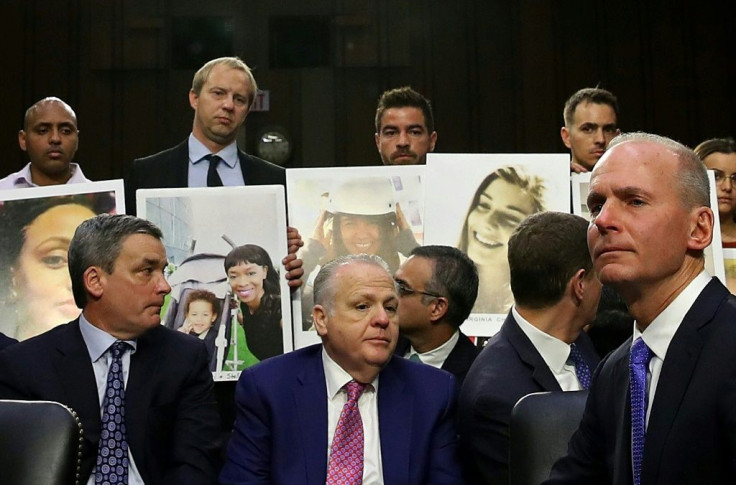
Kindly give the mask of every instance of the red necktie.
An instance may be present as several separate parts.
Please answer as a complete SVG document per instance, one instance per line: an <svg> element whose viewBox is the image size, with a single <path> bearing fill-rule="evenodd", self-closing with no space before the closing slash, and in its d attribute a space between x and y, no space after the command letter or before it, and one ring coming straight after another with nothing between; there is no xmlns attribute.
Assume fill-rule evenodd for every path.
<svg viewBox="0 0 736 485"><path fill-rule="evenodd" d="M330 454L326 485L358 485L362 484L364 457L364 435L362 421L357 401L367 385L351 381L346 385L348 398L343 408L337 424Z"/></svg>

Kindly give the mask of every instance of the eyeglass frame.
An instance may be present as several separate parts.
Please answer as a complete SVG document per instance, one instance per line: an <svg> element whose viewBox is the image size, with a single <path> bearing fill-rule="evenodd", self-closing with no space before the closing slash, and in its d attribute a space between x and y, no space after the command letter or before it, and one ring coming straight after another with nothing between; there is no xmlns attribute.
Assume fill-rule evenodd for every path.
<svg viewBox="0 0 736 485"><path fill-rule="evenodd" d="M398 292L400 297L413 295L414 294L419 294L435 298L443 298L443 296L437 293L425 291L417 290L410 287L407 283L402 280L394 278L394 281L397 287Z"/></svg>
<svg viewBox="0 0 736 485"><path fill-rule="evenodd" d="M721 183L725 181L727 179L729 179L731 184L736 186L736 173L733 173L727 176L726 176L725 172L722 171L717 169L713 169L714 173L714 176L716 183Z"/></svg>

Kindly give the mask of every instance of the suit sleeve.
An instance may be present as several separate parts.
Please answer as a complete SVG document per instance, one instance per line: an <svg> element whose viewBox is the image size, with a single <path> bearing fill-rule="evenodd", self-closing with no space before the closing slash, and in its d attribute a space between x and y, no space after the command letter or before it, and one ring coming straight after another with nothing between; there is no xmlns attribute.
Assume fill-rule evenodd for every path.
<svg viewBox="0 0 736 485"><path fill-rule="evenodd" d="M247 368L242 373L237 385L235 398L236 402L236 417L235 426L227 450L226 462L220 475L220 483L224 485L271 484L271 457L270 452L272 439L271 430L271 416L255 378L254 374Z"/></svg>
<svg viewBox="0 0 736 485"><path fill-rule="evenodd" d="M205 346L200 344L195 364L184 384L178 399L175 422L173 427L172 448L170 452L170 466L165 470L163 484L185 484L198 485L215 483L219 465L217 456L220 446L220 422L214 397L212 375L209 370L209 361Z"/></svg>
<svg viewBox="0 0 736 485"><path fill-rule="evenodd" d="M456 420L456 408L457 386L453 377L448 374L448 380L445 409L438 422L432 440L429 461L428 485L450 485L455 484L460 485L464 484L458 459L457 446L457 436L455 424Z"/></svg>

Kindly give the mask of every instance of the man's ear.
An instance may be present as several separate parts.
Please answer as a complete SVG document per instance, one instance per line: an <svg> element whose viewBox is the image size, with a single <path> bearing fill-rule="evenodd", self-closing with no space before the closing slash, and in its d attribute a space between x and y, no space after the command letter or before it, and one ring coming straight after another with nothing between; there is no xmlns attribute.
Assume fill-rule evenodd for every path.
<svg viewBox="0 0 736 485"><path fill-rule="evenodd" d="M101 298L104 292L104 287L105 277L103 271L98 266L92 266L87 268L83 274L83 280L86 291L94 298L97 299Z"/></svg>
<svg viewBox="0 0 736 485"><path fill-rule="evenodd" d="M18 139L19 145L22 151L27 151L26 136L26 134L24 130L20 130L18 133Z"/></svg>
<svg viewBox="0 0 736 485"><path fill-rule="evenodd" d="M325 337L327 334L327 317L328 319L327 310L321 305L315 305L313 308L312 313L314 325L317 332L320 337Z"/></svg>
<svg viewBox="0 0 736 485"><path fill-rule="evenodd" d="M430 321L433 323L438 321L442 319L446 314L449 308L449 304L448 300L444 297L437 297L429 304L433 306L432 307L430 315Z"/></svg>
<svg viewBox="0 0 736 485"><path fill-rule="evenodd" d="M189 94L189 99L190 105L193 109L197 110L198 100L198 95L195 93L193 89L190 89Z"/></svg>
<svg viewBox="0 0 736 485"><path fill-rule="evenodd" d="M569 131L566 126L563 126L560 133L561 135L562 140L564 144L567 148L571 148L570 135Z"/></svg>
<svg viewBox="0 0 736 485"><path fill-rule="evenodd" d="M714 216L712 210L707 207L699 207L691 211L691 220L690 233L688 239L688 249L692 250L701 251L705 249L712 241L714 222Z"/></svg>
<svg viewBox="0 0 736 485"><path fill-rule="evenodd" d="M430 142L429 152L433 152L434 151L437 139L437 133L438 132L434 131L430 134L429 138Z"/></svg>
<svg viewBox="0 0 736 485"><path fill-rule="evenodd" d="M575 297L577 301L582 301L584 297L585 293L585 289L586 284L585 280L588 274L584 269L579 269L572 277L569 282L570 290Z"/></svg>

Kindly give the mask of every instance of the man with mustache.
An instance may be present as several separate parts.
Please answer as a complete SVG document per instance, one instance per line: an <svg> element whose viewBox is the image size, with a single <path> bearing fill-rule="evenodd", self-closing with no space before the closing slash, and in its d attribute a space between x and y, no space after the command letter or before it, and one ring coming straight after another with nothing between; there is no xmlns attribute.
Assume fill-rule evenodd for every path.
<svg viewBox="0 0 736 485"><path fill-rule="evenodd" d="M454 427L455 381L449 373L393 355L398 333L398 297L395 285L385 262L376 256L362 254L343 256L325 264L315 279L313 321L322 343L268 359L242 372L236 394L238 412L234 430L227 452L227 461L220 476L220 484L318 485L343 483L360 484L463 484L455 454L456 435Z"/></svg>
<svg viewBox="0 0 736 485"><path fill-rule="evenodd" d="M0 189L9 189L89 182L77 163L72 163L78 148L78 139L79 133L76 114L68 104L56 97L47 97L35 103L25 112L23 128L18 133L19 148L28 154L29 162L23 169L0 180Z"/></svg>
<svg viewBox="0 0 736 485"><path fill-rule="evenodd" d="M426 154L433 151L437 140L437 134L434 130L434 120L430 101L410 87L406 86L384 92L379 99L375 120L375 139L378 150L384 165L417 165L426 163Z"/></svg>
<svg viewBox="0 0 736 485"><path fill-rule="evenodd" d="M597 88L582 88L575 93L566 101L563 112L564 125L561 129L561 135L563 142L571 151L571 161L570 166L571 172L581 173L591 171L606 149L612 138L621 132L617 127L618 109L618 103L616 97L608 90Z"/></svg>
<svg viewBox="0 0 736 485"><path fill-rule="evenodd" d="M0 352L0 399L48 400L62 403L72 408L78 415L84 429L78 483L177 484L215 484L218 465L219 422L207 352L203 342L162 326L159 313L170 288L164 275L167 260L160 230L150 222L132 216L103 214L82 222L76 231L69 248L69 269L75 301L82 310L80 317L36 337L13 345Z"/></svg>
<svg viewBox="0 0 736 485"><path fill-rule="evenodd" d="M587 203L591 216L587 240L594 267L601 281L618 290L635 320L632 337L602 360L594 374L582 421L570 441L567 456L556 463L547 483L644 484L733 484L736 463L736 299L720 281L706 273L703 251L711 244L714 224L706 169L692 150L668 138L644 133L628 133L615 138L592 172Z"/></svg>

